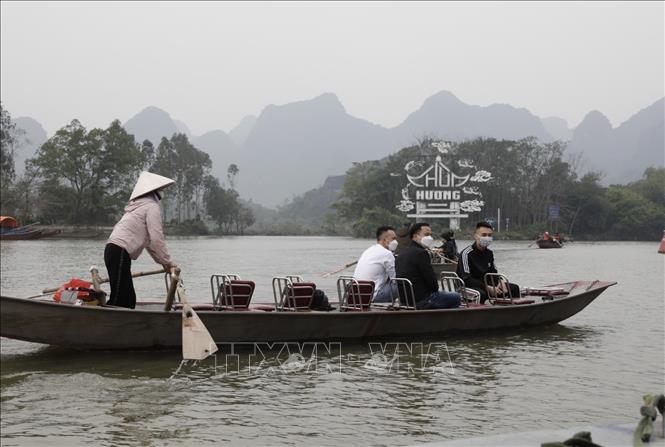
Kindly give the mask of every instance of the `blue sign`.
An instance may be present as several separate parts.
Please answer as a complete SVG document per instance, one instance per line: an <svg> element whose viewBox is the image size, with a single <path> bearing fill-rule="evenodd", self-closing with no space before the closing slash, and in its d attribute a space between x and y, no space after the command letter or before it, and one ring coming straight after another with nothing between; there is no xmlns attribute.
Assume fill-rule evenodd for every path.
<svg viewBox="0 0 665 447"><path fill-rule="evenodd" d="M552 220L558 220L560 216L560 206L557 204L553 204L549 206L549 219Z"/></svg>
<svg viewBox="0 0 665 447"><path fill-rule="evenodd" d="M495 221L494 217L487 217L486 216L485 221L494 227L495 223Z"/></svg>

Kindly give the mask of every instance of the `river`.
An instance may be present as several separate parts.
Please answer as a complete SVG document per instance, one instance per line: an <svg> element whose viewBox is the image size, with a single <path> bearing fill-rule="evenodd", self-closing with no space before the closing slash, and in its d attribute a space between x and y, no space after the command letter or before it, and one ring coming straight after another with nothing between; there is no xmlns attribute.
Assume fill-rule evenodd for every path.
<svg viewBox="0 0 665 447"><path fill-rule="evenodd" d="M665 391L664 276L665 256L656 254L658 243L617 242L571 243L559 251L528 248L529 242L498 241L493 245L497 266L514 282L527 287L581 279L618 281L578 315L552 327L421 341L416 343L316 345L299 353L275 347L242 348L236 357L220 355L196 365L180 365L179 352L82 352L5 339L0 339L0 439L2 446L152 445L403 445L516 431L555 428L591 423L638 422L642 394ZM299 273L336 299L335 278L323 278L320 274L352 261L373 241L347 238L315 237L233 237L225 238L170 238L167 245L181 268L191 301L210 301L209 276L213 273L237 273L258 283L254 301L272 302L271 277ZM104 276L103 241L73 240L4 241L0 246L2 295L28 296L73 277L88 278L88 267L96 263ZM138 297L161 298L166 294L162 277L148 277L135 280ZM145 252L132 269L150 270L156 267ZM461 250L469 241L457 241Z"/></svg>

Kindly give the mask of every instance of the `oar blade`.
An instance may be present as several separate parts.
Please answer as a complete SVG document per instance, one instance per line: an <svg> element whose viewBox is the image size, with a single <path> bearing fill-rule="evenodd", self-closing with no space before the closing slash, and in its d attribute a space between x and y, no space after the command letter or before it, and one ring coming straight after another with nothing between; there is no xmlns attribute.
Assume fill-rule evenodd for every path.
<svg viewBox="0 0 665 447"><path fill-rule="evenodd" d="M218 350L215 342L205 326L196 313L189 305L184 305L182 311L182 349L183 359L188 360L203 360Z"/></svg>

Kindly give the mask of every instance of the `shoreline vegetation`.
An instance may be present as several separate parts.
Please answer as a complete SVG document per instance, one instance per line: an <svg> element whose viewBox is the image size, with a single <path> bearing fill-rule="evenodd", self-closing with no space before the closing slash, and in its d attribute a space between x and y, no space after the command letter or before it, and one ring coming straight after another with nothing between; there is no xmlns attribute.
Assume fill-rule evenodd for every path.
<svg viewBox="0 0 665 447"><path fill-rule="evenodd" d="M26 141L1 104L0 214L15 217L22 226L35 222L63 230L59 237L104 237L122 215L129 194L141 171L146 170L174 179L176 183L164 192L162 203L166 234L170 236L275 235L314 235L371 238L378 226L387 224L400 229L414 220L407 218L403 206L408 166L430 166L435 158L454 170L459 166L472 167L490 176L474 193L481 199L455 233L458 240L468 237L477 221L502 218L496 225L496 238L532 241L546 230L576 240L660 240L665 222L665 167L646 167L642 178L624 185L602 185L602 172L579 173L579 161L566 154L566 142L543 143L532 137L516 140L476 138L458 142L446 142L428 137L381 159L354 163L343 175L329 176L323 184L272 209L242 198L235 187L243 168L234 163L229 164L224 181L213 177L211 156L193 146L185 134L177 133L154 144L147 139L140 143L115 120L105 129L86 129L77 119L63 127L37 149L33 157L26 160L24 175L16 176L14 153ZM447 229L448 219L434 220L430 222L436 236Z"/></svg>

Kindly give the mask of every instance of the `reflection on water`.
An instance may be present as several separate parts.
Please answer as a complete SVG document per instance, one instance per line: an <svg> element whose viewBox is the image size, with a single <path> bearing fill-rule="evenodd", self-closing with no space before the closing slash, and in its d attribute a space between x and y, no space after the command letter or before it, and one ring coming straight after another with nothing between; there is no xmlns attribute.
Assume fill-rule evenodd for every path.
<svg viewBox="0 0 665 447"><path fill-rule="evenodd" d="M404 343L394 340L382 343L250 346L224 345L216 356L199 363L181 365L179 352L84 352L1 339L0 398L2 445L63 444L136 445L229 444L397 445L542 427L562 427L584 423L635 421L643 393L663 391L663 260L649 244L580 244L561 250L526 250L518 243L497 243L496 257L500 267L519 283L530 285L596 278L619 281L580 314L556 326L458 337L433 338ZM184 259L189 267L188 288L203 302L206 298L206 276L213 271L233 271L220 267L211 269L217 252L221 261L234 259L234 271L257 280L268 294L270 277L278 272L301 273L314 280L332 296L335 281L317 276L354 258L370 241L328 238L237 238L232 240L186 239L169 241L176 259ZM98 241L69 246L65 241L50 241L22 250L2 244L2 291L28 295L45 286L34 284L34 271L51 272L54 284L85 271L85 264L95 263ZM40 256L57 251L63 263L53 266ZM146 292L162 284L156 279L137 286ZM611 260L617 251L626 262L619 266ZM152 268L145 259L136 269Z"/></svg>

